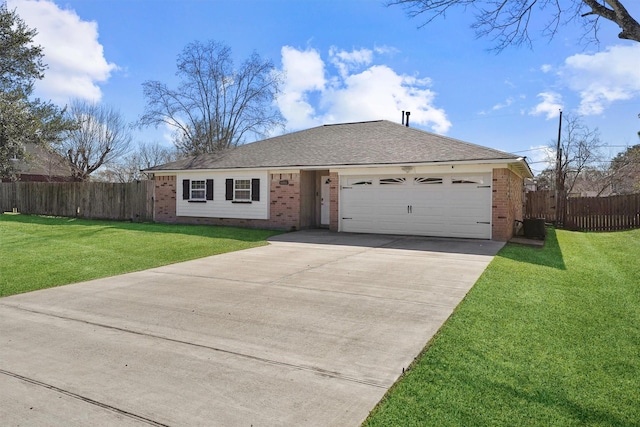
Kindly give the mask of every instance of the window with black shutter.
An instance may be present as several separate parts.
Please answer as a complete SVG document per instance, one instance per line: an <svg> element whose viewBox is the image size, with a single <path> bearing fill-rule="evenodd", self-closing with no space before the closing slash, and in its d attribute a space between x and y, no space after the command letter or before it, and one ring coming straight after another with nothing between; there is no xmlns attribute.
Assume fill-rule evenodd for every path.
<svg viewBox="0 0 640 427"><path fill-rule="evenodd" d="M225 199L233 202L234 203L250 203L253 201L260 201L260 179L230 179L226 179L226 184Z"/></svg>
<svg viewBox="0 0 640 427"><path fill-rule="evenodd" d="M225 200L230 200L230 201L234 200L233 189L234 191L234 180L232 179L226 179L225 186Z"/></svg>
<svg viewBox="0 0 640 427"><path fill-rule="evenodd" d="M251 182L251 200L254 201L259 201L260 199L260 180L258 179L252 179Z"/></svg>
<svg viewBox="0 0 640 427"><path fill-rule="evenodd" d="M212 179L207 179L206 182L206 200L213 200L214 198L214 190L213 192L214 186L214 180Z"/></svg>
<svg viewBox="0 0 640 427"><path fill-rule="evenodd" d="M182 182L182 199L197 203L198 202L203 203L209 200L213 200L214 187L213 184L213 179L201 180L194 180L184 179Z"/></svg>
<svg viewBox="0 0 640 427"><path fill-rule="evenodd" d="M190 196L190 180L186 179L184 179L182 183L183 183L183 192L182 196L183 200L189 200Z"/></svg>

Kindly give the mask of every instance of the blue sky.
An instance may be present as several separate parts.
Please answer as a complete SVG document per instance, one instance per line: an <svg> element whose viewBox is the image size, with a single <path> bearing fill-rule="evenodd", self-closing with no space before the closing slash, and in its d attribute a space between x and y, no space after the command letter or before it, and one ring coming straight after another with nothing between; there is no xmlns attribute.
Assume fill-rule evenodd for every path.
<svg viewBox="0 0 640 427"><path fill-rule="evenodd" d="M603 141L612 146L606 151L611 155L639 142L640 117L640 43L617 40L618 27L603 21L599 47L580 44L580 26L567 25L552 42L536 35L533 48L509 48L498 54L490 52L491 39L477 39L471 27L473 15L459 11L419 29L420 19L409 19L400 6L386 7L382 1L356 0L40 0L8 0L8 8L15 8L28 25L39 30L36 42L43 46L48 70L36 89L38 95L62 105L76 97L116 106L132 123L142 114L145 103L142 93L142 82L155 79L175 86L175 58L189 42L215 40L229 45L238 64L255 51L287 73L278 106L287 120L287 132L321 124L382 119L400 121L402 109L411 111L411 126L486 146L527 156L535 173L544 168L542 148L557 138L558 110L583 115L586 124L600 129ZM136 132L136 140L170 145L168 129L152 129ZM627 0L627 9L640 19L640 3Z"/></svg>

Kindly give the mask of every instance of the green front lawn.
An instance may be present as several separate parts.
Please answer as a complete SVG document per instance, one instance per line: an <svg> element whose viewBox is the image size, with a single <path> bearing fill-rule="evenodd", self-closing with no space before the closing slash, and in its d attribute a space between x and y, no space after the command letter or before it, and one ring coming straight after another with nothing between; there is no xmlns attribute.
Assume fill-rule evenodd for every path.
<svg viewBox="0 0 640 427"><path fill-rule="evenodd" d="M264 245L267 238L279 232L225 227L130 223L4 214L0 216L0 297L40 289L145 269L187 260Z"/></svg>
<svg viewBox="0 0 640 427"><path fill-rule="evenodd" d="M613 426L640 426L640 230L611 233L582 233L551 230L544 249L510 245L505 246L405 376L391 390L366 421L365 426L516 426L528 425L577 426L590 425Z"/></svg>

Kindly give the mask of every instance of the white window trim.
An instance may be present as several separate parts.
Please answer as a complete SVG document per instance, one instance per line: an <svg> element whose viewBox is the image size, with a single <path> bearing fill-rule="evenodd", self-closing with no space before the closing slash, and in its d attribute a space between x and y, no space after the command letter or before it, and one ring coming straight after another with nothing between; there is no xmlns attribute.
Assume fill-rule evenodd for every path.
<svg viewBox="0 0 640 427"><path fill-rule="evenodd" d="M252 202L252 182L251 178L234 178L233 195L233 201L242 202ZM246 181L248 184L248 188L238 188L237 186L239 181ZM237 198L238 191L246 192L248 196L245 198Z"/></svg>
<svg viewBox="0 0 640 427"><path fill-rule="evenodd" d="M190 180L189 196L189 200L206 200L206 180ZM194 183L201 183L202 187L200 188L194 188ZM202 192L202 196L198 197L194 196L194 192Z"/></svg>

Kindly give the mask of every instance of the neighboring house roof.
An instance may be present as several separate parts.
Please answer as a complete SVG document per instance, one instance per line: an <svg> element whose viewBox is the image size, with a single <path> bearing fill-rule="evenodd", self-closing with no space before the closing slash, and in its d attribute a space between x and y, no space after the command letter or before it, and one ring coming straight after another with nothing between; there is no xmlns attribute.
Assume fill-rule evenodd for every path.
<svg viewBox="0 0 640 427"><path fill-rule="evenodd" d="M169 171L250 168L311 167L388 165L466 161L505 161L511 163L520 163L525 175L532 174L523 158L501 151L469 143L384 120L363 122L327 125L287 134L244 145L219 153L196 156L157 166L147 169L148 172Z"/></svg>
<svg viewBox="0 0 640 427"><path fill-rule="evenodd" d="M17 162L15 166L17 175L39 176L52 179L59 178L63 178L67 179L71 177L71 166L67 160L52 149L32 143L28 143L24 145L25 151L25 158Z"/></svg>

